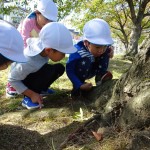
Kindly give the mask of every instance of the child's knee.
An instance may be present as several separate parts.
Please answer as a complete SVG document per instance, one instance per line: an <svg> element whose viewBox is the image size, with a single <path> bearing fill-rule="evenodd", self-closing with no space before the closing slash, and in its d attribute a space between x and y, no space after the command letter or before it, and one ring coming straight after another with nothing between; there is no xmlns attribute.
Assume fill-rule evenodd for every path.
<svg viewBox="0 0 150 150"><path fill-rule="evenodd" d="M63 75L65 71L65 68L63 64L58 63L57 65L56 63L57 70L59 74L59 76Z"/></svg>

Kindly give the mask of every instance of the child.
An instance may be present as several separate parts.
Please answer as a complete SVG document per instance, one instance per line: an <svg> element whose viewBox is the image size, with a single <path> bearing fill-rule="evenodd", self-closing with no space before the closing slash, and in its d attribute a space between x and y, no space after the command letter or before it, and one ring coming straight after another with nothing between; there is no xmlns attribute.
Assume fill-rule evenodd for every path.
<svg viewBox="0 0 150 150"><path fill-rule="evenodd" d="M22 36L24 41L24 47L26 47L27 46L26 41L28 38L33 37L38 37L38 35L43 26L50 22L57 21L58 10L55 3L53 1L49 0L40 0L37 7L37 10L28 15L23 22L19 25L18 29ZM10 83L7 83L6 92L6 96L9 97L15 97L17 95L17 91L14 89ZM49 93L54 93L54 91L50 89L49 88Z"/></svg>
<svg viewBox="0 0 150 150"><path fill-rule="evenodd" d="M37 6L37 10L28 15L19 26L18 29L22 36L24 41L24 45L25 47L27 46L26 41L28 38L33 37L38 37L38 35L43 26L50 22L54 22L57 21L58 11L58 10L55 3L53 1L49 0L40 0Z"/></svg>
<svg viewBox="0 0 150 150"><path fill-rule="evenodd" d="M26 60L25 56L23 54L23 40L19 32L13 26L2 20L0 20L0 70L3 70L7 68L11 63L15 61L20 62L25 62Z"/></svg>
<svg viewBox="0 0 150 150"><path fill-rule="evenodd" d="M40 94L42 90L46 90L51 84L63 74L65 69L63 65L59 63L54 65L48 64L48 59L49 59L55 62L59 61L65 57L65 53L74 53L76 50L73 46L72 38L70 33L68 29L63 25L59 23L53 22L49 23L43 27L39 34L39 38L29 38L27 41L27 46L25 50L24 49L24 53L28 60L26 64L20 63L14 63L10 72L8 79L10 83L17 91L20 95L21 93L25 96L22 102L22 106L26 107L28 109L38 108L41 107L42 103L42 97Z"/></svg>
<svg viewBox="0 0 150 150"><path fill-rule="evenodd" d="M93 85L90 83L85 82L85 80L91 78L95 76L95 80L97 85L106 81L107 80L112 79L112 75L111 73L107 71L109 60L110 54L112 58L112 55L113 51L109 46L113 44L113 41L111 37L109 25L108 26L107 22L101 19L93 19L86 23L83 29L84 39L84 40L79 42L74 46L77 48L77 52L73 54L70 55L68 61L66 65L66 70L67 74L73 85L73 89L71 93L71 96L78 96L83 92L89 91L92 89Z"/></svg>

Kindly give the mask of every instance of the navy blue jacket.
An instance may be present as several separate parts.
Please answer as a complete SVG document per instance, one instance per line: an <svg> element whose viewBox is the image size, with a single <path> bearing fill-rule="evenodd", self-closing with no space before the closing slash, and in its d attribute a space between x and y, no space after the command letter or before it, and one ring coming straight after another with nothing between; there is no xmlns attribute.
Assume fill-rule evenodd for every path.
<svg viewBox="0 0 150 150"><path fill-rule="evenodd" d="M74 53L69 56L66 66L66 71L67 75L71 81L73 85L74 89L79 89L82 84L84 84L85 80L93 77L96 75L102 75L106 73L108 67L109 61L109 57L108 52L109 54L109 49L106 50L105 53L100 56L95 58L88 49L84 46L83 41L81 41L74 46L77 48L77 52Z"/></svg>

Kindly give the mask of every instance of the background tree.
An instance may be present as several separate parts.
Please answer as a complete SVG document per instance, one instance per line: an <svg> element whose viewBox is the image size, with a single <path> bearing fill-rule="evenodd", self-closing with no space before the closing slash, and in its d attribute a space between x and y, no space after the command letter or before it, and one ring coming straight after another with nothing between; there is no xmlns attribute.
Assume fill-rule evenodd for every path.
<svg viewBox="0 0 150 150"><path fill-rule="evenodd" d="M110 1L112 0L107 1L103 0L93 0L91 1L81 2L80 5L80 10L79 8L75 8L76 15L74 15L71 21L76 26L80 29L82 29L83 25L89 20L96 17L102 18L106 20L110 25L112 28L114 38L118 38L124 45L127 51L127 55L132 55L137 53L138 44L139 38L140 40L142 30L150 28L149 17L149 7L150 3L149 0L145 0L141 1L133 0L129 1L123 0L118 0ZM80 15L81 17L82 18L78 19Z"/></svg>
<svg viewBox="0 0 150 150"><path fill-rule="evenodd" d="M148 0L126 0L126 1L128 4L130 10L130 14L131 20L133 24L130 40L129 49L129 51L127 55L131 55L132 56L136 54L137 54L138 50L138 42L140 38L142 30L145 28L150 27L150 24L148 24L150 20L150 1Z"/></svg>

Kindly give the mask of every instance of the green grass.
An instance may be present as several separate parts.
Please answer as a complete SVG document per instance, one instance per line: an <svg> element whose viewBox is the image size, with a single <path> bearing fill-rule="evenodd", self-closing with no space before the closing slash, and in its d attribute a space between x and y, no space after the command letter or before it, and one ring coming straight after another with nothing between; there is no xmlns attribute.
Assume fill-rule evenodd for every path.
<svg viewBox="0 0 150 150"><path fill-rule="evenodd" d="M13 110L17 109L17 107L22 98L22 96L21 96L16 99L7 100L5 97L5 93L7 81L7 76L9 71L9 67L7 70L1 71L0 72L0 99L1 97L0 105L1 109L9 110ZM118 79L123 73L125 73L131 64L131 62L126 60L123 60L121 56L119 55L110 60L109 70L113 73L113 77L114 79ZM72 85L70 81L67 77L66 73L62 76L51 85L51 88L55 90L59 93L69 91L72 89ZM65 58L60 62L65 65L67 58ZM93 78L88 81L91 82L94 84L94 78ZM11 104L10 102L11 100Z"/></svg>

